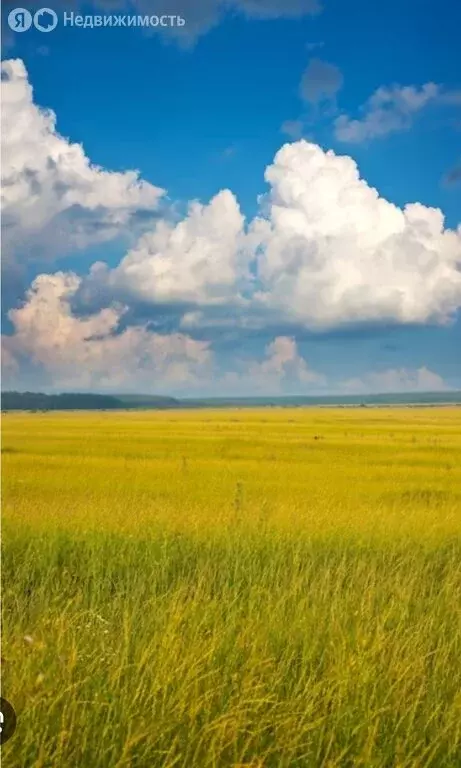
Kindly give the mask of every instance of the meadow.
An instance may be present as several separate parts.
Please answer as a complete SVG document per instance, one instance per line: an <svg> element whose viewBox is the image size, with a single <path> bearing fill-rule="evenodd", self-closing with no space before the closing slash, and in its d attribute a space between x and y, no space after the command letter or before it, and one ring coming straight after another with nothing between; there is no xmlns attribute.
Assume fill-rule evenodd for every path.
<svg viewBox="0 0 461 768"><path fill-rule="evenodd" d="M51 413L7 413L2 422L2 694L14 705L18 718L17 734L1 749L4 768L324 768L460 768L461 756L461 408L289 409Z"/></svg>

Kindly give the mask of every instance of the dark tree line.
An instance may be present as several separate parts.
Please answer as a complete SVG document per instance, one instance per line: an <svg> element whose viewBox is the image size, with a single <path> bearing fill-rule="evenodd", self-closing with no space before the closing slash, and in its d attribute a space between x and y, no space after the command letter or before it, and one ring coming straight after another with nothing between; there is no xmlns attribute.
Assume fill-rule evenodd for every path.
<svg viewBox="0 0 461 768"><path fill-rule="evenodd" d="M1 393L1 410L6 411L16 410L35 411L62 410L100 410L123 409L137 409L141 408L156 409L177 408L181 402L172 397L151 395L106 395L87 393L73 393L51 394L28 392L5 391Z"/></svg>
<svg viewBox="0 0 461 768"><path fill-rule="evenodd" d="M3 392L1 396L1 407L3 411L14 410L64 410L87 409L115 409L125 407L123 403L115 397L107 395L81 394L76 393L60 394L50 394L27 392L13 392Z"/></svg>

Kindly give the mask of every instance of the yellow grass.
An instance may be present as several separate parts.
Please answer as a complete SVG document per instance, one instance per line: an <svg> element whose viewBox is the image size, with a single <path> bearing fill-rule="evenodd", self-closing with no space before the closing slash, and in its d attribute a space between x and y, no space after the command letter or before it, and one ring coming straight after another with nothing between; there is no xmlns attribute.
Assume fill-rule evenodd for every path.
<svg viewBox="0 0 461 768"><path fill-rule="evenodd" d="M296 766L458 767L461 760L461 408L360 409L281 409L161 412L9 414L3 417L3 694L17 707L18 732L2 750L6 766L146 767Z"/></svg>

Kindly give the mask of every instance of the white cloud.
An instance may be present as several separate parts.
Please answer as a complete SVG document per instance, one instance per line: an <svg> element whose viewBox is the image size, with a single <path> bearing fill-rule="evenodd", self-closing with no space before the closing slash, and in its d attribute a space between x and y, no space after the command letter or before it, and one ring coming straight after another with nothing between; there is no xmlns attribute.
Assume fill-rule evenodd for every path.
<svg viewBox="0 0 461 768"><path fill-rule="evenodd" d="M127 389L157 391L173 391L184 386L190 387L209 372L213 358L208 343L194 340L181 333L164 335L151 332L146 326L134 326L119 330L119 325L126 308L116 305L102 310L87 317L77 317L72 313L71 302L82 280L74 274L59 272L51 275L39 275L33 282L23 306L8 313L14 327L14 335L3 338L3 350L4 375L10 386L21 376L21 382L27 377L27 368L31 365L34 382L40 372L56 387L68 388Z"/></svg>
<svg viewBox="0 0 461 768"><path fill-rule="evenodd" d="M192 329L203 318L204 327L219 319L213 312L218 308L220 326L258 327L288 323L309 328L325 328L353 322L390 321L401 323L447 322L461 305L461 231L445 230L442 211L416 203L407 205L403 210L382 198L360 176L355 162L348 156L338 156L304 140L283 146L264 176L272 189L262 201L261 215L247 228L235 196L228 190L221 191L207 204L191 203L187 216L176 224L159 219L153 231L144 235L114 270L96 263L84 285L96 289L97 294L132 304L177 305L178 322ZM9 205L21 236L29 237L33 219L37 216L36 228L44 225L39 201L25 199L21 183L16 201L10 194ZM89 184L68 185L74 195L85 197L87 206L105 196L111 201L111 174L93 170L84 162L81 175L89 174ZM111 214L124 218L127 210L116 205L127 191L117 174ZM53 135L62 151L56 163L60 169L74 166L65 156L70 145ZM56 192L52 210L65 209L69 192ZM82 234L74 224L70 231L70 239Z"/></svg>
<svg viewBox="0 0 461 768"><path fill-rule="evenodd" d="M2 62L2 205L3 249L6 266L13 260L16 264L36 258L43 260L110 239L127 229L134 216L142 211L154 211L164 191L140 179L137 172L110 172L91 164L81 145L72 143L57 133L55 113L40 108L33 103L33 94L23 62L17 59Z"/></svg>
<svg viewBox="0 0 461 768"><path fill-rule="evenodd" d="M419 203L409 204L402 210L384 199L360 177L356 164L351 158L338 156L313 144L302 141L283 146L265 175L271 191L266 202L267 215L252 224L252 235L258 244L258 283L261 288L253 300L266 307L268 312L308 327L327 327L349 322L390 320L401 323L446 322L461 305L461 227L457 232L444 229L444 218L440 210L427 207Z"/></svg>
<svg viewBox="0 0 461 768"><path fill-rule="evenodd" d="M345 394L439 391L449 389L440 375L424 366L414 370L403 368L372 372L334 384L312 368L300 353L295 338L287 336L278 336L265 347L263 359L232 358L232 368L220 373L216 369L210 344L180 333L157 334L144 325L119 328L126 307L115 305L84 317L78 317L72 311L71 302L82 280L74 274L60 272L50 275L39 275L33 282L23 306L8 313L15 329L13 335L2 337L2 374L4 388L43 387L66 390L130 391L161 392L180 394L194 390L198 393L218 391L227 394L315 394L333 390Z"/></svg>
<svg viewBox="0 0 461 768"><path fill-rule="evenodd" d="M186 218L175 225L160 221L153 232L145 235L114 271L99 265L88 277L100 294L103 287L124 300L159 305L192 305L187 311L179 307L182 328L217 327L259 327L289 324L319 329L360 322L447 323L461 305L461 228L455 231L445 229L442 211L414 202L402 210L383 198L360 177L355 161L303 140L283 146L265 173L272 190L262 202L263 214L246 229L235 197L226 189L205 205L193 203ZM218 308L228 307L228 312L212 313Z"/></svg>
<svg viewBox="0 0 461 768"><path fill-rule="evenodd" d="M324 376L310 369L306 361L299 353L295 339L287 336L278 336L265 348L265 358L260 362L253 362L249 367L249 377L252 382L256 382L259 388L264 387L269 389L280 388L284 382L303 385L318 385L324 382Z"/></svg>
<svg viewBox="0 0 461 768"><path fill-rule="evenodd" d="M279 336L266 346L263 360L233 359L233 368L222 375L215 371L210 343L196 340L182 333L164 334L154 333L145 326L132 326L121 330L119 326L127 307L115 305L83 317L75 316L70 305L82 281L75 273L40 274L33 282L22 307L8 312L14 328L13 336L2 336L2 370L5 387L22 387L29 379L34 387L37 380L56 389L94 389L106 391L157 391L175 392L193 388L209 389L212 380L224 388L232 386L233 391L283 392L287 390L304 391L323 387L326 380L322 375L312 370L299 352L294 337Z"/></svg>
<svg viewBox="0 0 461 768"><path fill-rule="evenodd" d="M227 189L216 195L207 206L196 202L191 204L186 218L175 225L161 220L152 232L143 236L133 250L129 252L109 277L113 287L137 299L160 303L183 302L203 305L238 300L239 292L249 281L249 254L244 235L244 220L234 195Z"/></svg>
<svg viewBox="0 0 461 768"><path fill-rule="evenodd" d="M425 366L418 369L389 369L378 372L371 372L363 376L344 381L340 387L341 391L353 394L372 393L380 394L406 392L436 392L448 390L448 386L442 377Z"/></svg>
<svg viewBox="0 0 461 768"><path fill-rule="evenodd" d="M226 372L218 381L221 391L235 395L249 393L274 395L288 392L299 394L306 392L312 393L323 389L326 384L326 379L322 374L311 369L307 362L300 354L295 339L287 336L278 336L265 347L263 359L257 360L235 360L233 369Z"/></svg>
<svg viewBox="0 0 461 768"><path fill-rule="evenodd" d="M392 321L403 323L446 322L461 305L461 231L445 230L442 212L415 202L402 210L383 198L360 177L355 161L302 140L282 147L265 176L272 189L263 203L265 215L253 221L247 234L237 201L229 190L222 191L207 205L193 203L185 219L174 225L161 220L105 279L115 294L153 304L188 303L202 308L224 304L239 306L246 317L270 320L292 322L310 328L329 327L349 322ZM184 327L193 327L200 315L196 312L182 320ZM242 317L230 315L227 321L242 326Z"/></svg>
<svg viewBox="0 0 461 768"><path fill-rule="evenodd" d="M14 355L12 347L15 345L13 345L11 336L2 335L1 340L1 358L2 384L6 380L16 378L20 371L18 362Z"/></svg>
<svg viewBox="0 0 461 768"><path fill-rule="evenodd" d="M340 115L335 121L335 136L341 141L353 143L358 143L368 140L382 137L394 132L408 130L412 125L415 116L429 104L454 105L461 103L461 91L444 89L441 85L430 82L419 87L395 85L388 87L382 86L376 90L361 109L362 117L355 119L346 114Z"/></svg>
<svg viewBox="0 0 461 768"><path fill-rule="evenodd" d="M299 355L293 338L280 335L297 328L322 329L360 322L445 323L461 308L461 226L456 232L444 228L443 212L415 202L401 209L383 198L360 177L355 161L303 140L282 146L265 173L271 191L261 200L261 214L247 227L234 194L225 189L206 204L194 202L181 222L157 221L153 231L144 234L114 269L97 262L85 279L72 274L40 275L33 283L23 306L9 313L15 332L4 340L4 363L11 376L22 375L30 365L46 372L56 386L137 388L172 389L198 381L209 371L212 359L209 343L192 339L187 333L237 333L277 327L278 338L267 348L265 360L252 362L250 374L255 381L321 383ZM4 103L3 223L5 227L4 246L19 262L36 243L55 252L100 241L122 230L141 208L155 209L162 191L140 181L135 173L110 173L92 166L79 145L71 144L56 133L54 114L39 110L32 102L32 94L22 62L14 61L5 64ZM156 334L147 325L129 325L139 303L171 309L167 326L184 332ZM83 318L71 310L78 299L82 308L93 287L102 308ZM416 111L427 96L410 90L403 98Z"/></svg>

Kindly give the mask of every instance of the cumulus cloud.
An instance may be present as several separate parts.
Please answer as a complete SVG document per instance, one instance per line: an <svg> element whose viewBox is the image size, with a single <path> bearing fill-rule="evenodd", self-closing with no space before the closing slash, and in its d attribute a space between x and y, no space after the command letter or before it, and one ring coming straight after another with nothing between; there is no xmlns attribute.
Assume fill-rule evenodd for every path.
<svg viewBox="0 0 461 768"><path fill-rule="evenodd" d="M343 84L343 75L338 67L330 63L317 58L312 58L309 63L303 75L300 86L300 92L301 98L312 106L317 107L324 105L330 106L335 103L336 96Z"/></svg>
<svg viewBox="0 0 461 768"><path fill-rule="evenodd" d="M215 383L224 388L231 386L234 391L282 392L291 389L298 392L323 387L326 381L321 374L311 369L299 352L294 338L282 336L276 338L266 346L262 360L234 359L232 369L222 374L214 370L214 360L209 342L195 340L181 333L157 334L145 326L131 326L121 330L119 326L127 307L117 304L85 316L76 316L72 310L72 301L82 281L74 272L39 275L32 283L23 306L8 312L15 331L12 336L2 336L2 374L5 387L24 387L29 380L32 386L43 385L64 389L94 389L106 391L157 391L180 392L198 387L207 390L213 375Z"/></svg>
<svg viewBox="0 0 461 768"><path fill-rule="evenodd" d="M349 379L343 382L340 388L344 392L348 392L352 394L373 393L380 394L406 392L438 392L447 390L448 386L440 375L424 366L417 369L389 369L378 372L371 372L361 377Z"/></svg>
<svg viewBox="0 0 461 768"><path fill-rule="evenodd" d="M249 392L273 395L292 392L297 394L317 391L326 385L326 378L320 373L311 369L307 362L300 353L295 338L286 336L278 336L265 347L263 359L241 360L235 360L234 369L226 372L219 381L220 388L224 391L231 392L235 395Z"/></svg>
<svg viewBox="0 0 461 768"><path fill-rule="evenodd" d="M311 394L334 390L341 393L368 393L442 391L449 388L440 375L425 366L415 370L403 368L372 372L336 384L312 368L300 353L294 336L278 336L266 346L262 359L232 358L232 367L220 372L216 367L210 344L180 333L160 334L151 331L147 325L119 328L126 307L115 305L85 316L75 316L70 303L80 284L80 278L72 273L40 274L33 282L22 307L9 312L14 329L13 335L2 337L2 375L4 388L42 387L65 390L75 390L169 392L182 395L195 389L198 393L217 391L235 394Z"/></svg>
<svg viewBox="0 0 461 768"><path fill-rule="evenodd" d="M249 263L251 255L246 245L244 229L244 220L235 197L228 189L219 193L206 205L195 202L190 205L186 218L176 224L160 221L152 232L144 235L135 247L124 258L116 269L111 272L108 278L113 289L140 300L158 303L218 304L227 301L238 302L241 290L250 282Z"/></svg>
<svg viewBox="0 0 461 768"><path fill-rule="evenodd" d="M300 355L295 339L287 336L281 336L276 338L266 347L264 359L260 362L253 362L248 369L251 380L270 388L275 386L277 388L282 387L284 382L288 382L303 385L320 384L324 382L324 376L310 369L304 358Z"/></svg>
<svg viewBox="0 0 461 768"><path fill-rule="evenodd" d="M307 327L327 327L349 322L392 320L401 323L446 322L461 305L461 227L456 232L445 229L442 211L418 203L408 204L403 210L384 199L360 177L356 163L350 157L337 155L305 141L283 146L266 172L266 181L272 186L266 204L268 214L252 223L252 235L258 243L258 290L253 299L273 312Z"/></svg>
<svg viewBox="0 0 461 768"><path fill-rule="evenodd" d="M110 239L125 231L139 214L156 210L164 191L140 179L137 171L111 172L91 164L81 145L72 143L57 132L55 114L34 104L32 91L24 64L20 59L2 62L2 218L4 267L36 259L43 260Z"/></svg>
<svg viewBox="0 0 461 768"><path fill-rule="evenodd" d="M247 227L234 194L228 190L221 191L207 204L192 202L185 218L177 222L159 220L152 231L144 234L114 270L97 263L82 284L89 295L93 294L126 303L177 306L178 326L193 328L203 321L205 326L216 306L221 308L220 323L235 326L292 325L320 329L348 323L391 321L399 323L447 322L461 305L461 227L456 231L445 229L442 211L418 203L408 204L403 210L384 199L360 177L356 163L348 156L339 156L304 140L284 145L264 174L271 190L261 203L261 214ZM26 204L20 194L16 204L10 197L11 210L20 230L28 235L31 225L24 212ZM103 193L95 181L84 191L92 199ZM67 191L56 194L56 207L65 208ZM33 198L30 202L32 221L36 204ZM80 235L75 226L70 237ZM77 184L77 195L83 192Z"/></svg>
<svg viewBox="0 0 461 768"><path fill-rule="evenodd" d="M220 193L207 205L193 203L185 219L176 224L159 222L152 233L146 234L113 271L100 264L87 281L100 297L106 291L125 301L157 305L177 304L182 328L195 329L216 324L220 326L255 327L280 324L319 329L360 322L447 323L461 305L461 230L445 229L442 211L417 203L409 204L402 210L383 198L360 177L356 163L349 157L323 150L318 146L303 140L283 146L265 173L271 190L262 202L262 213L246 228L235 197L227 190ZM218 315L212 313L216 307L227 308Z"/></svg>
<svg viewBox="0 0 461 768"><path fill-rule="evenodd" d="M55 387L70 388L93 388L107 390L147 389L151 391L175 391L185 386L191 387L208 372L212 363L212 355L208 342L198 341L179 333L165 335L154 333L146 326L133 326L120 330L119 325L126 308L117 304L85 317L79 317L72 313L71 301L79 287L81 280L76 274L59 272L54 274L43 274L35 278L22 307L9 311L9 317L14 327L14 334L3 337L3 353L2 358L4 382L11 386L19 380L23 384L29 374L33 382L41 378Z"/></svg>
<svg viewBox="0 0 461 768"><path fill-rule="evenodd" d="M40 369L56 386L176 389L207 377L212 361L210 343L198 340L222 331L268 329L278 338L266 349L266 358L252 363L245 373L258 382L296 380L299 384L322 385L298 353L294 337L300 329L322 330L354 322L447 323L461 306L461 226L456 231L445 229L442 211L414 202L401 209L383 198L360 177L356 162L304 140L282 146L264 175L270 191L261 198L260 214L247 225L232 191L222 190L209 203L192 202L184 218L176 221L157 220L151 231L144 233L115 268L97 262L85 278L66 272L36 277L23 305L8 313L15 332L4 339L4 361L11 376L25 376ZM13 61L5 64L3 194L4 252L14 255L14 267L38 246L49 255L104 240L125 228L141 209L155 210L163 191L140 181L136 173L111 173L92 166L79 145L71 144L56 132L54 115L35 107L23 62ZM170 313L168 331L164 325L141 324L135 308L142 303L154 312L165 306ZM421 103L418 94L406 95L407 103Z"/></svg>
<svg viewBox="0 0 461 768"><path fill-rule="evenodd" d="M412 126L415 116L430 104L449 105L456 105L461 103L461 91L444 89L441 85L430 82L419 87L395 85L389 87L383 86L376 90L360 110L362 116L358 118L352 118L346 114L340 115L335 121L335 135L338 140L351 143L359 143L369 140L383 137L391 133L407 130Z"/></svg>

